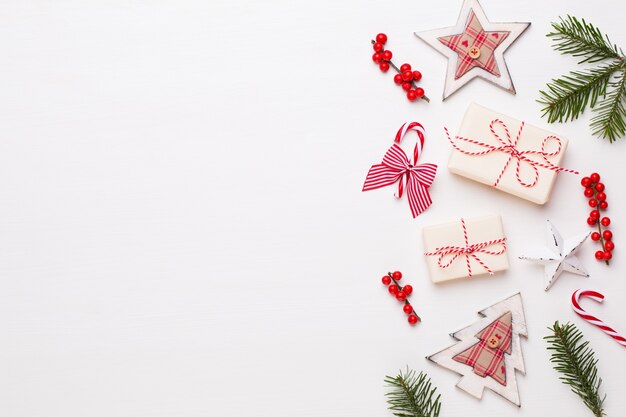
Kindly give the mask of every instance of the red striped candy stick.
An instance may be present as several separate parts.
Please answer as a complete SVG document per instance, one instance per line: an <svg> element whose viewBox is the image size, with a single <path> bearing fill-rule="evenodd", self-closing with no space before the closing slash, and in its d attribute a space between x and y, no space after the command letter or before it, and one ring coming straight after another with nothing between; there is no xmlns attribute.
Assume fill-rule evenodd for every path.
<svg viewBox="0 0 626 417"><path fill-rule="evenodd" d="M583 309L581 307L579 303L580 298L586 297L600 303L605 299L604 295L595 291L578 289L572 295L571 299L572 307L578 315L588 322L600 328L604 332L610 336L621 345L626 347L626 339L615 331L615 330L596 317L589 314Z"/></svg>

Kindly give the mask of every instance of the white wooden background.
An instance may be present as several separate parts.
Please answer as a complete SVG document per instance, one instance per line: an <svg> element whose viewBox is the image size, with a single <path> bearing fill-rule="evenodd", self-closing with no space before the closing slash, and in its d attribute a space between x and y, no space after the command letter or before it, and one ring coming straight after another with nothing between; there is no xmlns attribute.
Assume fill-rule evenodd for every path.
<svg viewBox="0 0 626 417"><path fill-rule="evenodd" d="M549 218L567 235L584 231L587 208L577 176L560 175L550 204L541 208L450 175L444 166L450 150L441 133L444 125L455 129L471 100L546 128L535 99L546 81L576 67L574 58L557 55L544 36L554 18L568 13L588 18L626 47L623 1L481 1L493 21L532 21L532 26L506 54L518 93L515 97L478 79L443 104L440 100L446 60L414 37L412 31L453 25L461 5L461 0L413 1L89 0L1 0L0 17L0 415L8 417L387 416L382 378L408 366L428 373L443 395L442 416L590 416L550 367L543 337L553 320L574 321L596 349L608 417L623 416L626 366L625 349L574 315L567 300L573 290L584 285L606 293L604 306L585 301L584 306L626 333L626 235L624 171L626 140L612 145L590 137L587 113L580 121L552 128L571 139L565 163L588 173L596 169L605 177L617 247L613 264L608 268L592 259L596 246L588 243L580 253L593 277L563 276L548 294L542 290L541 268L515 259L527 247L543 244L545 219ZM452 341L447 334L474 321L478 310L517 291L523 292L530 335L523 345L528 373L520 376L521 410L487 391L481 403L454 387L458 376L423 359ZM483 213L502 213L513 266L506 274L437 286L429 282L421 252L421 228L425 225ZM401 122L418 119L430 131L423 158L441 165L432 193L435 205L413 221L405 201L395 202L390 189L360 193L368 167L381 158ZM371 61L370 37L385 30L398 63L406 61L421 69L430 104L407 102L389 74L382 75ZM412 300L425 321L413 329L379 282L382 273L399 268L415 288Z"/></svg>

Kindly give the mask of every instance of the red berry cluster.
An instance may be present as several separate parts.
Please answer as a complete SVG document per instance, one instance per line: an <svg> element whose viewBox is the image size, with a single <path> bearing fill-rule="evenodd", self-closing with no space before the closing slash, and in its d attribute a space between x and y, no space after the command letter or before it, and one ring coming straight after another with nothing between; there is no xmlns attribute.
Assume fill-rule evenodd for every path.
<svg viewBox="0 0 626 417"><path fill-rule="evenodd" d="M403 310L408 316L408 321L411 325L415 324L422 319L415 313L411 304L407 299L413 291L413 287L409 284L402 286L398 283L402 278L402 273L399 271L393 271L382 277L382 283L387 286L389 293L395 296L398 301L403 302Z"/></svg>
<svg viewBox="0 0 626 417"><path fill-rule="evenodd" d="M589 177L585 177L581 180L581 184L584 188L584 195L589 199L588 203L592 209L586 222L591 226L597 225L598 231L591 234L592 241L600 241L602 245L603 250L596 251L595 256L596 259L606 261L607 265L612 257L612 252L615 246L612 240L614 234L606 228L603 232L603 227L608 227L611 222L610 217L601 217L601 212L609 207L606 200L605 185L600 180L600 175L597 173L592 173Z"/></svg>
<svg viewBox="0 0 626 417"><path fill-rule="evenodd" d="M379 67L382 72L387 72L391 66L398 73L394 77L394 82L402 87L406 94L409 101L414 101L418 99L422 99L428 102L430 101L422 88L416 86L416 82L421 81L422 75L419 71L413 71L410 64L406 63L399 68L391 61L393 55L391 51L384 49L387 41L387 34L380 33L376 36L376 40L371 41L375 52L371 58Z"/></svg>
<svg viewBox="0 0 626 417"><path fill-rule="evenodd" d="M397 85L401 85L402 89L407 92L407 96L408 100L413 101L424 96L424 90L420 87L415 87L414 82L418 81L422 78L422 74L418 71L412 71L411 65L407 63L403 63L400 68L400 72L394 76L394 81Z"/></svg>
<svg viewBox="0 0 626 417"><path fill-rule="evenodd" d="M389 62L391 61L393 55L390 50L385 50L384 46L388 39L386 34L381 33L376 36L376 40L372 42L375 53L372 57L373 61L378 64L381 71L385 72L389 70L390 66Z"/></svg>

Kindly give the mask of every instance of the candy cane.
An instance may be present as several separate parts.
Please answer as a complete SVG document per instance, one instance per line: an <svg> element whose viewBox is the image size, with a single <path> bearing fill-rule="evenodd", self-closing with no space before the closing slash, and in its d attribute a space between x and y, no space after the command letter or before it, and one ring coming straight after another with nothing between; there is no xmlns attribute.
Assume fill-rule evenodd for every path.
<svg viewBox="0 0 626 417"><path fill-rule="evenodd" d="M573 310L581 317L588 322L600 328L604 332L610 336L621 345L626 347L626 339L599 319L585 312L581 307L579 303L580 298L587 297L597 302L602 303L604 299L604 295L595 291L578 289L572 294L571 301Z"/></svg>

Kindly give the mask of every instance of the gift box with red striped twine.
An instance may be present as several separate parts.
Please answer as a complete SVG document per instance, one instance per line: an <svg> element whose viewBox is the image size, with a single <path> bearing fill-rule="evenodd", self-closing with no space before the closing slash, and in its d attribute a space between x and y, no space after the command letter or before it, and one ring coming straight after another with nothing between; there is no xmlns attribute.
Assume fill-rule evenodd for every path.
<svg viewBox="0 0 626 417"><path fill-rule="evenodd" d="M568 143L567 139L533 125L472 103L467 109L457 133L453 135L446 127L444 133L453 148L448 163L450 172L487 185L499 190L538 204L544 204L548 201L558 173L563 172L578 174L575 170L561 167Z"/></svg>
<svg viewBox="0 0 626 417"><path fill-rule="evenodd" d="M555 156L561 152L562 146L561 140L556 136L552 135L544 137L540 150L519 150L517 146L525 124L522 120L515 139L512 139L507 125L502 121L498 119L493 119L489 125L489 129L494 138L500 143L500 146L495 146L478 140L457 136L453 140L447 128L444 128L447 137L454 149L466 155L475 156L481 156L489 154L493 152L503 152L509 155L502 169L493 184L494 188L498 186L505 172L514 158L516 161L516 178L519 184L525 187L534 187L537 183L539 179L539 174L538 167L544 168L556 172L566 172L578 174L578 171L573 170L560 167L550 162L547 158ZM520 170L522 163L526 164L533 170L534 176L531 182L523 179L520 174ZM454 140L469 143L474 145L483 150L472 151L461 148ZM546 151L546 146L549 141L556 143L556 150L549 152ZM541 157L543 161L540 162L528 156L536 155ZM503 131L504 138L496 132L496 128Z"/></svg>
<svg viewBox="0 0 626 417"><path fill-rule="evenodd" d="M492 275L494 271L477 255L481 253L495 256L503 254L506 250L506 237L470 244L470 242L465 221L462 217L460 220L462 226L464 242L464 246L452 245L437 247L434 251L425 253L426 256L438 256L437 264L441 269L445 269L451 266L457 258L464 256L467 268L467 276L471 277L473 274L470 261L470 257L482 266L486 272Z"/></svg>

